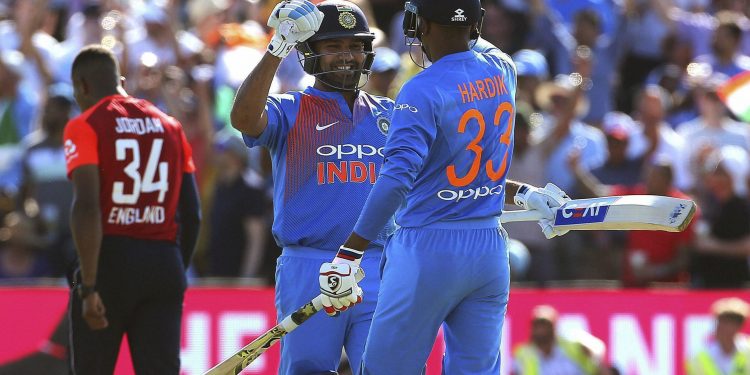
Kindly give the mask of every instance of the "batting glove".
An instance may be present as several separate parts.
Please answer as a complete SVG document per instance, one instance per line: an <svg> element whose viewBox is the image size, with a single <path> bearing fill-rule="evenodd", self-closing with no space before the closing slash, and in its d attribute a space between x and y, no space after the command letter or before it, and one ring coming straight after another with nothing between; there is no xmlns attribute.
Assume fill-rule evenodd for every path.
<svg viewBox="0 0 750 375"><path fill-rule="evenodd" d="M267 49L272 54L280 58L286 57L297 44L306 40L316 33L319 29L323 19L323 13L308 0L285 0L276 5L271 14L266 25L276 30Z"/></svg>
<svg viewBox="0 0 750 375"><path fill-rule="evenodd" d="M357 282L357 274L362 272L360 267L351 265L347 263L324 263L320 268L319 277L320 291L322 295L322 304L326 313L330 316L337 316L339 312L347 310L350 307L362 301L362 291Z"/></svg>
<svg viewBox="0 0 750 375"><path fill-rule="evenodd" d="M524 184L520 186L517 193L514 197L515 204L527 210L535 210L541 213L544 217L538 222L546 238L548 239L565 234L569 230L563 230L554 227L555 211L554 209L561 206L571 199L562 189L549 182L544 188L539 188Z"/></svg>

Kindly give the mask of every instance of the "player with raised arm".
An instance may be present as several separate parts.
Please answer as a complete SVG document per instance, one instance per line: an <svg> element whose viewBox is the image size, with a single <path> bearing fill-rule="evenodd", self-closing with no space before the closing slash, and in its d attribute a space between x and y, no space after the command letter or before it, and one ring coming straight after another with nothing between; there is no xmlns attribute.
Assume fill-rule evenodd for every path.
<svg viewBox="0 0 750 375"><path fill-rule="evenodd" d="M378 175L383 159L382 154L394 102L388 98L375 96L359 90L365 84L374 56L372 45L374 37L362 12L356 5L345 1L326 1L315 6L307 1L292 0L279 3L273 10L268 23L276 32L265 55L239 88L231 114L232 126L241 131L248 147L263 146L271 151L274 177L274 215L273 234L283 250L277 262L275 303L279 321L319 294L318 286L299 282L317 276L320 264L331 259L350 232ZM379 281L378 268L386 231L381 227L381 235L376 235L361 266L368 274L360 286L370 297L361 304L332 320L322 315L314 316L292 334L282 338L280 374L335 374L344 346L351 366L359 365L375 305ZM281 61L296 46L305 72L315 76L315 84L303 91L268 96L271 82ZM334 316L336 312L329 302L326 311ZM361 291L355 289L351 295L356 300ZM335 280L337 270L332 270L331 281Z"/></svg>
<svg viewBox="0 0 750 375"><path fill-rule="evenodd" d="M570 199L551 183L542 189L505 180L512 155L516 81L515 66L508 56L487 42L477 41L483 12L479 0L410 0L405 5L404 33L413 44L420 41L423 53L432 64L405 84L397 99L380 175L351 234L333 262L322 265L319 277L321 293L331 295L332 306L349 307L358 300L350 290L358 290L355 276L342 276L336 286L331 284L327 276L332 268L345 264L356 269L356 258L378 234L397 209L396 222L400 227L389 240L384 253L380 294L360 369L360 374L409 375L422 373L439 328L443 324L446 343L446 354L443 365L444 374L498 374L500 370L500 336L509 295L509 272L505 233L499 223L506 192L523 208L544 212L540 224L548 237L559 235L551 225L553 209Z"/></svg>
<svg viewBox="0 0 750 375"><path fill-rule="evenodd" d="M75 98L83 113L67 123L64 133L64 145L68 174L74 185L71 225L80 265L70 297L71 343L71 370L73 374L113 374L123 334L127 335L135 372L141 374L180 374L180 337L183 297L186 286L185 270L189 263L197 237L200 215L191 149L178 121L162 112L148 101L128 96L122 87L118 64L112 52L102 46L94 45L82 49L73 61L72 76Z"/></svg>

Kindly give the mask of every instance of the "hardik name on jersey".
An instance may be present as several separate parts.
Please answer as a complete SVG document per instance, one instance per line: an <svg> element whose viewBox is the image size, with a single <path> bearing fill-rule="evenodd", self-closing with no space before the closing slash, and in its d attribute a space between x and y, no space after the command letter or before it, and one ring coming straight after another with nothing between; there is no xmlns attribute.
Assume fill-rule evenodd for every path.
<svg viewBox="0 0 750 375"><path fill-rule="evenodd" d="M495 75L495 76L473 81L458 84L458 89L461 95L462 103L472 102L478 100L493 98L499 95L509 94L508 93L503 76Z"/></svg>

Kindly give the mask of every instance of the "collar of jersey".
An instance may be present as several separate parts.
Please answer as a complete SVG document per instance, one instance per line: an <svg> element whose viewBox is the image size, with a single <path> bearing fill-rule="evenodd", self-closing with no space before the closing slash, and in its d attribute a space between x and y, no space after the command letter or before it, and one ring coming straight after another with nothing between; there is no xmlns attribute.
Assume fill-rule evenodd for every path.
<svg viewBox="0 0 750 375"><path fill-rule="evenodd" d="M307 94L309 94L324 98L330 99L334 99L344 101L343 95L337 91L324 91L313 87L313 86L309 86L303 91Z"/></svg>
<svg viewBox="0 0 750 375"><path fill-rule="evenodd" d="M347 117L352 118L352 114L350 109L343 96L340 92L336 91L325 91L317 89L312 86L308 86L304 91L304 93L327 99L335 100L338 104L339 108ZM359 98L354 102L356 103Z"/></svg>
<svg viewBox="0 0 750 375"><path fill-rule="evenodd" d="M102 98L96 103L87 109L85 112L89 112L92 111L100 106L104 103L108 103L113 100L117 98L129 98L129 96L124 96L118 93L119 94L113 94Z"/></svg>
<svg viewBox="0 0 750 375"><path fill-rule="evenodd" d="M471 50L460 52L459 52L446 55L441 58L436 63L452 61L457 61L471 59L475 58L475 52Z"/></svg>

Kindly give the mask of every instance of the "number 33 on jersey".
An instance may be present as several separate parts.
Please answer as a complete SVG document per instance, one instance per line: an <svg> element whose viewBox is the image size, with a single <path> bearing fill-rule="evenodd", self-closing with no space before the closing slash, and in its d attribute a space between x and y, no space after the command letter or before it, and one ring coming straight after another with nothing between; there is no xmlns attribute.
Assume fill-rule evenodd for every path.
<svg viewBox="0 0 750 375"><path fill-rule="evenodd" d="M505 179L512 159L516 80L514 67L509 57L496 49L483 53L470 51L444 56L429 69L422 71L405 84L397 98L385 152L386 161L380 174L399 179L404 175L415 173L414 184L405 204L397 214L396 221L403 226L419 226L441 220L459 220L499 216L503 204ZM478 59L486 60L490 64L477 64ZM438 82L439 90L434 88Z"/></svg>
<svg viewBox="0 0 750 375"><path fill-rule="evenodd" d="M123 235L136 238L155 240L175 240L177 227L174 218L176 212L183 173L192 173L195 169L192 159L192 153L179 122L168 116L146 101L130 97L115 95L106 98L79 116L71 120L65 128L64 143L68 175L77 167L88 164L98 165L100 180L100 201L105 235Z"/></svg>

